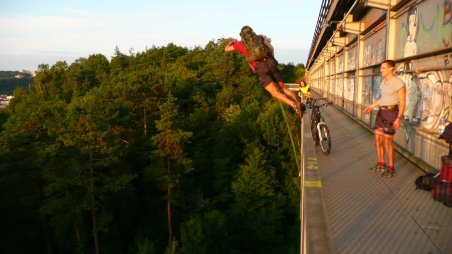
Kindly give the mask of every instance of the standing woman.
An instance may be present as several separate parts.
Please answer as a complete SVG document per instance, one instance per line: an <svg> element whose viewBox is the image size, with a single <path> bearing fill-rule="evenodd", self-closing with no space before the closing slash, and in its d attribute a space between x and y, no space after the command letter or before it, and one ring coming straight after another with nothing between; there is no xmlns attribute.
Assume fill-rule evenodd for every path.
<svg viewBox="0 0 452 254"><path fill-rule="evenodd" d="M366 107L364 112L367 114L371 112L374 107L379 106L379 109L374 127L375 131L375 141L374 139L378 161L377 165L369 169L374 172L381 172L383 177L391 177L395 174L394 159L394 150L392 142L396 129L400 127L406 103L406 92L405 83L395 75L395 62L391 60L386 60L381 65L380 71L383 79L380 85L381 94L381 98L372 104ZM386 167L385 158L385 151L388 157L388 164Z"/></svg>

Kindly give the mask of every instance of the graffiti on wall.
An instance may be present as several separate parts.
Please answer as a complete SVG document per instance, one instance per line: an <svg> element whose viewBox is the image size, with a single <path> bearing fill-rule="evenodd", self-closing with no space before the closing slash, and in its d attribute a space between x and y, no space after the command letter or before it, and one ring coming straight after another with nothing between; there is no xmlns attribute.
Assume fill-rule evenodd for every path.
<svg viewBox="0 0 452 254"><path fill-rule="evenodd" d="M356 54L357 48L355 45L353 48L347 51L347 70L352 70L356 69Z"/></svg>
<svg viewBox="0 0 452 254"><path fill-rule="evenodd" d="M417 49L416 38L418 31L418 22L417 7L413 7L408 11L407 18L407 35L405 44L404 49L404 57L407 57L412 56L417 54Z"/></svg>
<svg viewBox="0 0 452 254"><path fill-rule="evenodd" d="M440 123L448 120L450 107L451 91L452 80L450 79L451 75L451 70L447 71L428 71L419 74L419 86L421 93L421 108L420 106L422 120L420 125L425 129L436 132Z"/></svg>
<svg viewBox="0 0 452 254"><path fill-rule="evenodd" d="M377 101L381 96L380 90L381 76L377 74L374 75L365 77L363 80L362 97L362 104L365 106L369 105Z"/></svg>
<svg viewBox="0 0 452 254"><path fill-rule="evenodd" d="M379 64L384 61L386 53L386 45L385 41L386 37L386 27L383 27L383 28L365 40L364 45L364 66L368 66L372 65Z"/></svg>
<svg viewBox="0 0 452 254"><path fill-rule="evenodd" d="M340 76L339 77L336 82L336 95L339 97L343 98L344 88L344 81L342 75Z"/></svg>
<svg viewBox="0 0 452 254"><path fill-rule="evenodd" d="M330 80L329 93L331 94L335 94L335 84L334 79L332 79Z"/></svg>
<svg viewBox="0 0 452 254"><path fill-rule="evenodd" d="M355 85L355 77L353 76L351 76L345 79L346 80L344 90L344 97L346 100L353 101L354 97Z"/></svg>
<svg viewBox="0 0 452 254"><path fill-rule="evenodd" d="M405 63L401 64L397 67L397 71L398 77L404 81L406 86L406 106L404 114L405 122L416 124L420 124L421 120L421 109L420 111L421 99L420 101L421 96L418 76L417 73L412 70L410 61Z"/></svg>
<svg viewBox="0 0 452 254"><path fill-rule="evenodd" d="M365 106L369 105L372 103L371 99L372 81L372 77L365 77L363 80L362 97L362 104Z"/></svg>
<svg viewBox="0 0 452 254"><path fill-rule="evenodd" d="M430 0L422 3L409 9L405 14L400 16L397 20L397 36L399 36L396 41L396 58L407 57L445 48L452 46L452 0Z"/></svg>
<svg viewBox="0 0 452 254"><path fill-rule="evenodd" d="M452 114L450 114L452 95L452 69L448 68L452 65L450 61L452 54L443 56L445 67L438 70L412 70L410 61L401 64L397 67L398 77L404 80L407 89L406 104L406 108L404 113L405 123L410 125L419 126L423 129L434 133L438 132L438 126L443 123L452 121Z"/></svg>
<svg viewBox="0 0 452 254"><path fill-rule="evenodd" d="M344 70L344 54L341 54L339 57L337 63L338 61L338 72L343 72Z"/></svg>
<svg viewBox="0 0 452 254"><path fill-rule="evenodd" d="M344 90L344 98L350 101L353 101L354 96L354 92L355 82L354 76L350 76L345 79Z"/></svg>
<svg viewBox="0 0 452 254"><path fill-rule="evenodd" d="M372 103L373 103L379 99L381 97L380 86L382 80L381 76L373 76L372 79Z"/></svg>

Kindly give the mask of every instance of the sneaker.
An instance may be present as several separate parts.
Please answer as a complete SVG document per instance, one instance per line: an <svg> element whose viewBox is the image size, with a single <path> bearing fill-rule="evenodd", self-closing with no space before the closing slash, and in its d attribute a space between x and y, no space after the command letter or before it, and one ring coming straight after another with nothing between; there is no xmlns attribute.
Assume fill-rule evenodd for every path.
<svg viewBox="0 0 452 254"><path fill-rule="evenodd" d="M369 171L373 172L374 173L381 173L385 172L386 168L386 167L383 163L383 165L379 163L376 164L376 165L370 168L369 167Z"/></svg>
<svg viewBox="0 0 452 254"><path fill-rule="evenodd" d="M387 178L393 177L395 174L395 169L393 168L387 167L383 173L381 175L382 177Z"/></svg>

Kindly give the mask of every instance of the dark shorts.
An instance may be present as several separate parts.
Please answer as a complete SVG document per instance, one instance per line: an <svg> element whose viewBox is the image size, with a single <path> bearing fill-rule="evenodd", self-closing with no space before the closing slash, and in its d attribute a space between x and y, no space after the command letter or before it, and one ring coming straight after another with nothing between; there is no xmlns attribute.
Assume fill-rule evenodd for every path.
<svg viewBox="0 0 452 254"><path fill-rule="evenodd" d="M383 133L385 134L394 135L396 131L393 127L394 122L397 118L399 112L398 108L394 109L387 110L383 109L380 108L377 114L376 120L375 124L374 129L383 129Z"/></svg>
<svg viewBox="0 0 452 254"><path fill-rule="evenodd" d="M273 58L268 58L268 59L257 62L256 69L256 73L263 85L265 87L272 82L278 83L283 81L281 77L280 73L277 67L277 61L272 57Z"/></svg>

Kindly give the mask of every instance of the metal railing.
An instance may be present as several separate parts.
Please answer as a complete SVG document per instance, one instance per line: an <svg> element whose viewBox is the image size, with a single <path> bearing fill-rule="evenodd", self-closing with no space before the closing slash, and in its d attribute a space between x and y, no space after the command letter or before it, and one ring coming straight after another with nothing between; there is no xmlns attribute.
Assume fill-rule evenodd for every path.
<svg viewBox="0 0 452 254"><path fill-rule="evenodd" d="M288 89L292 91L296 91L296 92L300 90L300 85L297 83L285 83L285 85Z"/></svg>

